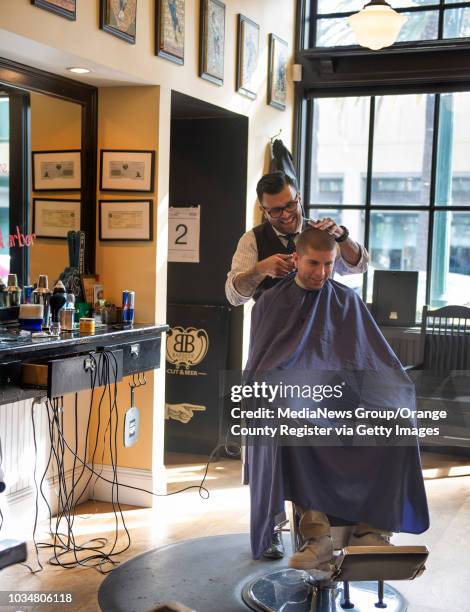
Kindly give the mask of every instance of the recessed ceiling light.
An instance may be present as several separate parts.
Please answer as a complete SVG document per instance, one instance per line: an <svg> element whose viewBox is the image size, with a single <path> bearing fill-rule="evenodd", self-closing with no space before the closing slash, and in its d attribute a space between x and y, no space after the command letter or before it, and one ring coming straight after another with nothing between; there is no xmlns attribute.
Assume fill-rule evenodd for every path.
<svg viewBox="0 0 470 612"><path fill-rule="evenodd" d="M90 69L85 68L81 67L68 67L67 70L74 73L79 74L85 74L91 72Z"/></svg>

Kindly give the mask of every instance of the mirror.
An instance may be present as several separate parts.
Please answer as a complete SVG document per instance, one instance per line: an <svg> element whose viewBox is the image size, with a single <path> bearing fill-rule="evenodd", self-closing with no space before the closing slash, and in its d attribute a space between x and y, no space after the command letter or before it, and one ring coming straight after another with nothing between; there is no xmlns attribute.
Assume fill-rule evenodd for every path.
<svg viewBox="0 0 470 612"><path fill-rule="evenodd" d="M97 89L74 80L61 77L0 58L0 228L1 232L0 251L0 276L5 283L8 272L17 273L19 286L36 283L39 274L47 274L51 284L70 263L66 234L68 229L83 230L86 236L85 273L94 273L95 248L97 129ZM37 235L31 246L33 227Z"/></svg>
<svg viewBox="0 0 470 612"><path fill-rule="evenodd" d="M30 96L30 140L33 157L30 162L36 166L30 177L31 188L30 227L36 236L30 251L30 263L29 284L34 284L40 274L47 274L51 285L69 263L69 256L66 238L51 237L57 235L65 235L68 229L80 230L80 210L78 204L80 200L80 191L72 191L52 190L61 179L62 174L71 175L78 170L70 160L62 164L52 161L56 156L60 160L60 155L51 156L34 152L51 151L76 151L81 149L81 108L78 104L46 95L32 92ZM51 185L48 190L47 181L43 176L47 176ZM35 189L42 186L46 191Z"/></svg>

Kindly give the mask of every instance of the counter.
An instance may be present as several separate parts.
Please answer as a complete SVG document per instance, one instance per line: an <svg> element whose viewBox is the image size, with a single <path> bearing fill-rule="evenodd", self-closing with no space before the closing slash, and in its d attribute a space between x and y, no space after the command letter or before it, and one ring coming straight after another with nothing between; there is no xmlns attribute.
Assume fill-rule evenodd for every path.
<svg viewBox="0 0 470 612"><path fill-rule="evenodd" d="M83 334L78 331L62 333L60 337L33 338L29 335L21 336L15 332L7 330L0 330L0 404L8 403L45 395L55 397L90 388L90 371L99 358L104 349L113 353L113 360L118 366L118 380L127 375L160 367L161 334L168 329L168 325L135 325L129 328L103 327L97 328L94 334ZM25 379L32 380L24 375L31 370L31 365L35 365L44 372L46 382L38 384L24 383ZM96 357L90 361L90 354Z"/></svg>

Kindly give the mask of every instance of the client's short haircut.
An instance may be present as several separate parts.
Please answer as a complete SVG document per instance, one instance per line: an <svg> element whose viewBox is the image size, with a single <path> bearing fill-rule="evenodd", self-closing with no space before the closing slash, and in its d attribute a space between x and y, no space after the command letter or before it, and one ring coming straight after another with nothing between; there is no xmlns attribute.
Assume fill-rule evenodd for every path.
<svg viewBox="0 0 470 612"><path fill-rule="evenodd" d="M301 232L296 244L296 250L299 255L305 254L308 248L311 248L318 251L332 251L336 249L336 242L334 236L330 235L327 231L318 229L311 226L309 226Z"/></svg>
<svg viewBox="0 0 470 612"><path fill-rule="evenodd" d="M258 200L262 205L263 195L265 193L272 195L280 193L286 185L292 186L296 189L292 178L282 171L277 171L264 175L259 181L256 188Z"/></svg>

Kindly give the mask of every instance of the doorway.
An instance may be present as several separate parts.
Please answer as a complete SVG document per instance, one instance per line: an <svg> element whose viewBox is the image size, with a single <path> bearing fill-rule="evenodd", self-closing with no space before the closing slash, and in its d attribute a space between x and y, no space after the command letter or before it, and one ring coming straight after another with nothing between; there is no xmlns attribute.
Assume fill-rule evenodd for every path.
<svg viewBox="0 0 470 612"><path fill-rule="evenodd" d="M167 339L166 416L165 450L207 454L225 437L224 405L219 396L220 373L226 370L241 370L242 363L243 307L230 308L225 296L225 281L238 240L245 230L247 185L248 118L173 91L171 111L170 184L170 207L189 210L198 206L200 232L197 262L169 261L167 288L169 334ZM184 242L185 225L181 223L178 235L180 242ZM173 241L170 221L170 248Z"/></svg>

